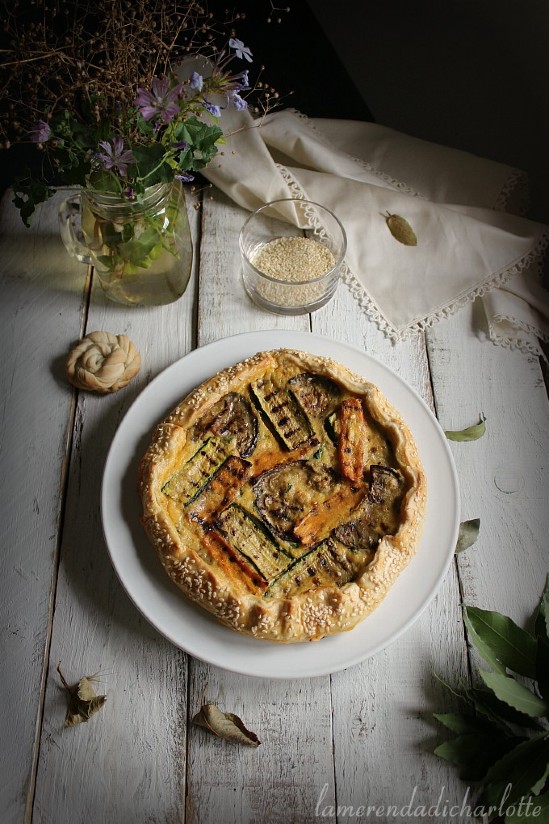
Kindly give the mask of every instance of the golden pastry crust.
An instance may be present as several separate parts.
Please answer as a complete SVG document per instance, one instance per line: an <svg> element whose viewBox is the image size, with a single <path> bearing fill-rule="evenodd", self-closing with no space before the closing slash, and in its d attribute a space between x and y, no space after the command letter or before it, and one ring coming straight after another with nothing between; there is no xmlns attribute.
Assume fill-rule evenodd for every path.
<svg viewBox="0 0 549 824"><path fill-rule="evenodd" d="M293 350L283 349L260 353L219 373L195 389L155 428L150 445L140 464L138 486L143 506L143 525L169 576L185 594L234 630L276 642L301 642L352 629L378 606L417 549L424 518L426 495L425 476L414 440L405 422L375 386L332 359ZM340 392L335 418L338 422L343 400L352 399L347 406L364 410L371 453L366 455L363 477L344 477L343 435L327 438L325 408L316 417L302 408L296 410L312 435L296 450L291 443L281 447L264 413L249 404L260 431L257 442L238 453L230 432L226 440L231 458L243 476L212 515L213 486L190 502L177 498L177 474L183 464L188 467L208 433L208 413L232 392L247 397L251 385L257 390L267 378L284 387L289 379L304 375L326 381ZM268 461L277 448L286 460L295 456L289 477L299 487L304 470L312 471L316 490L331 484L329 491L294 490L287 495L302 496L313 515L322 518L326 535L316 523L310 541L304 546L297 537L310 528L305 508L298 519L282 532L276 508L266 510L269 546L278 546L273 553L278 573L267 573L244 544L245 555L231 547L230 532L223 533L224 511L238 511L260 536L265 525L261 506L268 497L259 493L272 468ZM299 562L308 557L326 565L316 550L321 546L329 548L328 567L333 557L344 566L333 575L340 580L327 582L323 570L312 561L308 573L319 585L301 581ZM356 545L357 528L367 522L356 515L366 507L371 514L379 505L375 539L368 532L368 548ZM385 473L395 488L390 504L380 504L373 481L373 472ZM347 501L339 526L333 529L339 514L324 516L330 509L330 501ZM383 534L384 520L393 523L390 534ZM275 461L275 471L283 471Z"/></svg>

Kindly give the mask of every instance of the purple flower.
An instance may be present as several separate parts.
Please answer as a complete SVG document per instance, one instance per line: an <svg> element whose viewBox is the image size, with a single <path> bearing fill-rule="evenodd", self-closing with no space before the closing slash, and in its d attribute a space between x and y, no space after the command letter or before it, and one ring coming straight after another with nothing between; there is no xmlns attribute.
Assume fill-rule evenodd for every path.
<svg viewBox="0 0 549 824"><path fill-rule="evenodd" d="M249 76L248 70L245 70L239 74L234 76L234 80L241 80L240 89L249 89Z"/></svg>
<svg viewBox="0 0 549 824"><path fill-rule="evenodd" d="M229 47L235 49L236 56L241 59L246 59L248 62L252 62L252 54L250 49L244 45L244 43L240 40L232 37L229 41Z"/></svg>
<svg viewBox="0 0 549 824"><path fill-rule="evenodd" d="M203 85L204 80L202 75L195 71L193 71L190 77L189 83L190 87L198 91L202 91Z"/></svg>
<svg viewBox="0 0 549 824"><path fill-rule="evenodd" d="M104 149L105 154L98 153L97 157L102 163L105 169L117 168L119 174L123 177L127 175L127 165L136 161L130 149L124 152L124 142L122 138L118 137L112 139L112 144L107 141L100 141L99 146Z"/></svg>
<svg viewBox="0 0 549 824"><path fill-rule="evenodd" d="M48 123L40 118L36 123L30 133L30 138L32 142L39 143L43 143L47 142L51 135L51 129Z"/></svg>
<svg viewBox="0 0 549 824"><path fill-rule="evenodd" d="M221 115L221 106L217 105L211 103L206 100L204 103L204 108L212 115L219 118Z"/></svg>
<svg viewBox="0 0 549 824"><path fill-rule="evenodd" d="M248 104L242 97L235 92L231 96L231 100L236 109L240 111L246 109Z"/></svg>
<svg viewBox="0 0 549 824"><path fill-rule="evenodd" d="M171 144L171 147L175 150L179 150L184 151L188 148L188 144L187 142L182 140L183 141L176 142Z"/></svg>
<svg viewBox="0 0 549 824"><path fill-rule="evenodd" d="M155 77L152 81L152 91L148 91L142 88L138 88L138 93L134 103L139 109L141 114L145 120L149 120L155 117L160 117L166 125L179 113L179 105L175 102L179 96L183 94L183 84L178 84L169 89L169 79L165 76L161 78Z"/></svg>
<svg viewBox="0 0 549 824"><path fill-rule="evenodd" d="M183 182L192 182L194 179L194 175L185 172L181 172L181 173L175 175L175 179L179 180Z"/></svg>
<svg viewBox="0 0 549 824"><path fill-rule="evenodd" d="M227 90L230 93L243 91L242 90L250 89L247 69L239 74L229 75L223 78L223 88Z"/></svg>

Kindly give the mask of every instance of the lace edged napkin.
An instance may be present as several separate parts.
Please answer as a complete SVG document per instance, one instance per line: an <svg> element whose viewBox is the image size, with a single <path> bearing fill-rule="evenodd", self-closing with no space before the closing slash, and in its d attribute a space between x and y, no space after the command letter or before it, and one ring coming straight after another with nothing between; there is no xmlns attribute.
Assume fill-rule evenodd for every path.
<svg viewBox="0 0 549 824"><path fill-rule="evenodd" d="M336 120L311 120L292 110L277 111L254 123L249 112L226 109L221 122L228 139L223 151L202 173L242 207L252 210L275 198L304 197L322 204L338 215L349 237L344 279L363 311L396 342L452 313L474 298L481 296L486 316L486 331L493 342L541 355L539 339L549 340L549 293L539 285L539 270L549 238L549 228L510 212L521 210L526 181L522 173L506 165L407 136L377 124ZM386 225L387 214L397 214L409 221L418 239L417 246L405 246L394 238Z"/></svg>

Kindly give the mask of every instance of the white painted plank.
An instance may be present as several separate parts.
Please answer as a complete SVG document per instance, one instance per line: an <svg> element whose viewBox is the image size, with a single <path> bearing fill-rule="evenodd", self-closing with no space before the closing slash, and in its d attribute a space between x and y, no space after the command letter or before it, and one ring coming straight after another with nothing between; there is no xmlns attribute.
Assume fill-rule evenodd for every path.
<svg viewBox="0 0 549 824"><path fill-rule="evenodd" d="M182 299L165 307L127 308L107 301L99 290L94 288L88 319L88 331L100 329L129 335L142 354L142 370L127 389L106 398L80 392L64 527L41 751L34 810L36 822L99 822L113 824L129 821L163 822L181 820L180 810L184 802L187 687L187 656L164 640L140 615L121 587L111 567L100 524L99 496L104 463L115 432L128 406L153 376L193 348L196 272ZM65 704L55 669L59 660L67 680L74 682L83 674L99 671L108 700L101 713L87 724L67 731L62 728ZM188 206L195 242L198 246L199 219L189 197Z"/></svg>
<svg viewBox="0 0 549 824"><path fill-rule="evenodd" d="M358 666L332 676L333 722L335 769L335 785L329 784L328 793L335 791L338 806L358 810L369 805L376 808L368 815L372 818L390 805L403 809L415 794L418 804L435 805L442 787L446 798L455 804L463 797L463 787L452 769L431 754L424 742L432 738L433 724L422 715L427 703L440 699L441 691L432 671L451 681L466 675L466 658L459 604L459 589L455 570L450 569L439 594L412 628L385 650ZM381 361L407 381L428 404L432 405L429 368L422 336L393 345L360 311L346 287L341 284L333 301L313 316L313 331L355 346ZM319 809L330 808L325 797Z"/></svg>
<svg viewBox="0 0 549 824"><path fill-rule="evenodd" d="M278 329L309 331L309 316L285 316L270 313L255 306L245 292L242 281L238 237L240 229L249 213L237 206L218 190L212 189L205 195L202 209L203 215L202 241L200 250L201 274L199 297L198 344L201 345L243 332Z"/></svg>
<svg viewBox="0 0 549 824"><path fill-rule="evenodd" d="M433 328L429 335L429 348L439 417L445 429L459 429L479 421L479 415L485 415L487 430L483 439L470 443L450 443L462 483L463 519L479 517L481 522L479 539L475 547L458 557L465 602L504 612L522 624L530 617L539 598L549 566L547 539L549 531L548 483L547 476L549 461L549 407L539 362L517 351L506 350L471 334L470 329L481 328L482 319L478 307L469 307Z"/></svg>
<svg viewBox="0 0 549 824"><path fill-rule="evenodd" d="M196 713L203 699L217 704L222 709L240 714L247 726L255 731L263 742L259 748L247 751L217 740L198 727L189 729L189 759L187 767L187 821L191 824L246 824L260 821L266 824L291 821L306 822L313 818L317 796L324 784L333 778L329 678L320 678L295 682L266 680L239 676L191 659L190 714ZM240 262L238 250L238 232L248 213L229 202L222 194L212 192L213 199L204 200L199 311L199 342L204 343L240 332L267 329L293 329L306 332L309 328L309 316L281 317L256 309L245 294L240 278Z"/></svg>
<svg viewBox="0 0 549 824"><path fill-rule="evenodd" d="M1 401L0 452L0 525L1 535L0 574L0 625L3 639L0 672L2 688L0 775L0 819L4 822L21 822L31 789L37 719L40 713L42 676L49 633L52 591L55 584L58 531L73 392L63 381L60 360L67 342L79 336L86 273L66 256L57 230L56 206L60 196L37 210L31 230L24 227L7 191L1 204L2 236L0 243L0 393Z"/></svg>

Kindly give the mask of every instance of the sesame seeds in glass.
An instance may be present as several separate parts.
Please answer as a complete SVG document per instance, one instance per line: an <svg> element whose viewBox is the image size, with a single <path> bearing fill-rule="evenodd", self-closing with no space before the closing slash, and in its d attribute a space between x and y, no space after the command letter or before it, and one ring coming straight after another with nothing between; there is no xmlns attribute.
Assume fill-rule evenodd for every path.
<svg viewBox="0 0 549 824"><path fill-rule="evenodd" d="M321 205L308 200L288 198L270 202L251 214L242 228L239 239L242 262L243 283L250 298L260 307L274 313L292 315L309 313L322 307L330 300L336 289L346 250L346 236L343 226L333 213Z"/></svg>

